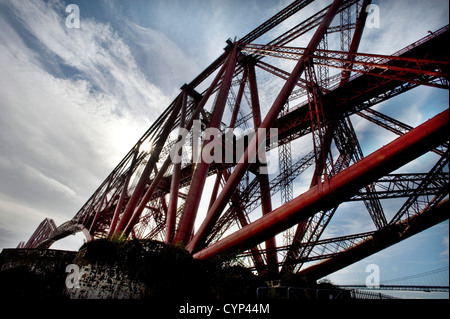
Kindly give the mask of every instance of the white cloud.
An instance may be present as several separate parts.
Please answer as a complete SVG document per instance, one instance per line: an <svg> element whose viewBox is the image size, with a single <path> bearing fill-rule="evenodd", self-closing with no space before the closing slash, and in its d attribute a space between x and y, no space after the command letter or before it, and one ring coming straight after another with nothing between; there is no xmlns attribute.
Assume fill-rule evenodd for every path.
<svg viewBox="0 0 450 319"><path fill-rule="evenodd" d="M380 28L365 28L359 52L367 52L383 54L391 54L414 42L427 35L429 30L433 31L448 24L448 1L428 1L425 6L422 0L415 0L411 1L383 1L377 2L380 10Z"/></svg>
<svg viewBox="0 0 450 319"><path fill-rule="evenodd" d="M0 145L2 152L0 159L0 190L4 202L0 209L0 216L6 224L0 228L2 241L9 229L26 231L29 236L44 217L53 217L58 224L70 219L106 176L135 143L160 111L168 105L169 99L164 92L149 81L147 77L139 68L128 45L110 26L87 19L83 21L81 29L66 29L64 22L64 12L57 1L46 3L42 1L24 2L2 1L1 5L8 8L19 22L11 23L12 17L0 13L0 69L0 107L2 114L0 121Z"/></svg>
<svg viewBox="0 0 450 319"><path fill-rule="evenodd" d="M88 79L92 89L114 97L118 99L111 107L121 112L126 107L134 108L138 111L142 111L144 107L159 110L163 109L166 105L168 100L158 87L147 81L145 74L140 71L130 49L119 35L107 24L99 23L90 19L83 19L81 29L70 29L65 26L64 20L65 16L61 16L59 5L46 4L40 1L31 2L12 2L14 11L18 15L24 26L45 48L55 55L52 57L61 59L61 63L75 69Z"/></svg>
<svg viewBox="0 0 450 319"><path fill-rule="evenodd" d="M176 96L179 92L179 88L185 83L189 81L201 71L196 63L191 60L181 48L162 31L157 30L140 26L132 22L124 21L122 31L127 42L129 44L137 64L143 72L163 90L172 96Z"/></svg>

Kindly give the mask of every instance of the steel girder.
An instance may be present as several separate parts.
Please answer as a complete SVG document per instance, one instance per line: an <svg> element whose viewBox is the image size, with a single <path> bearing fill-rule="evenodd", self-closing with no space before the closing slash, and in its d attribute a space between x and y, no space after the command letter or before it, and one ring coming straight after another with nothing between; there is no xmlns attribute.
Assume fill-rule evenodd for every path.
<svg viewBox="0 0 450 319"><path fill-rule="evenodd" d="M366 157L330 179L317 185L295 199L275 210L270 214L262 217L253 223L216 243L194 254L195 258L208 258L222 251L244 249L248 246L253 246L262 240L298 223L321 209L329 209L345 199L350 197L356 192L373 179L387 174L428 151L430 145L438 145L446 139L445 133L449 127L449 114L447 110Z"/></svg>
<svg viewBox="0 0 450 319"><path fill-rule="evenodd" d="M420 226L422 212L436 208L448 197L448 134L448 114L442 114L416 128L410 126L372 109L373 105L422 85L448 90L448 52L442 44L448 42L448 26L443 28L391 55L360 54L357 50L363 32L366 13L364 9L371 2L352 0L336 1L305 19L265 44L251 43L312 2L299 0L236 42L229 41L224 53L191 82L183 86L180 93L93 194L68 225L79 225L58 233L40 227L30 240L30 247L45 246L73 231L84 229L93 238L123 235L134 238L153 238L171 243L182 242L198 258L207 258L227 250L245 249L258 273L275 277L278 271L297 271L304 262L335 257L391 226L417 219ZM276 142L263 135L256 137L267 141L266 152L299 144L306 150L294 159L289 168L284 161L283 170L273 175L260 175L261 163L249 163L244 160L256 145L254 139L245 145L243 158L235 151L232 162L207 162L193 163L194 141L193 131L198 120L201 130L217 127L224 136L227 129L278 128L278 136ZM343 201L365 201L368 213L374 223L375 230L366 235L352 234L321 240L321 235ZM363 155L351 119L354 114L401 136L369 156ZM294 180L306 176L314 181L309 189L277 208L272 197ZM439 159L431 172L391 173L395 169L428 151L434 152ZM406 198L405 203L390 222L386 220L380 201L386 198ZM341 32L341 49L329 49L323 39L332 32ZM307 35L309 31L315 31L306 48L287 47L293 40ZM274 58L294 59L296 65L291 72L273 65ZM173 163L170 156L181 140L182 131L187 132L183 147L176 150L183 159L182 163ZM282 245L277 236L291 227L296 227L298 232ZM278 93L268 105L265 94L272 91ZM215 180L210 193L208 179L214 176ZM392 239L379 245L380 249L397 240ZM328 70L333 68L339 71L328 77ZM320 254L316 248L332 247ZM201 203L205 197L208 203L206 209ZM304 143L311 135L313 143ZM357 15L348 14L354 7ZM206 139L202 148L209 147ZM422 228L432 224L423 222ZM314 169L313 177L307 174Z"/></svg>
<svg viewBox="0 0 450 319"><path fill-rule="evenodd" d="M361 242L346 249L337 254L333 255L328 259L299 272L301 274L310 278L314 278L318 279L354 263L358 261L412 236L428 228L448 219L450 212L450 208L448 198L434 208L424 211L420 214L410 219L405 220L381 231L377 232L365 239Z"/></svg>

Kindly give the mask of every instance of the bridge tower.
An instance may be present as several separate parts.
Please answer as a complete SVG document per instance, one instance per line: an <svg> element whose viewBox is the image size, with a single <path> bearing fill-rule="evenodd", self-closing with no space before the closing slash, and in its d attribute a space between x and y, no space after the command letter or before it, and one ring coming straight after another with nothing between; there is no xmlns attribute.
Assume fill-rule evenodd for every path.
<svg viewBox="0 0 450 319"><path fill-rule="evenodd" d="M282 272L294 272L318 278L340 269L448 219L448 157L449 107L418 126L413 127L377 110L376 105L420 86L426 86L441 90L449 90L448 25L434 31L399 51L388 55L358 52L371 0L334 0L327 6L311 14L311 0L296 0L245 36L227 42L223 53L195 78L181 87L180 92L80 209L71 220L58 227L47 220L23 248L48 248L54 241L76 231L85 231L90 239L116 236L153 239L171 243L182 243L196 258L206 259L226 251L239 252L240 258L259 273L275 278ZM345 213L347 203L360 203L359 208L374 225L371 231L359 233L343 233L333 237L323 237L334 216ZM354 123L357 119L388 130L397 137L366 155ZM387 214L383 199L403 200L396 212ZM411 171L415 166L406 164L425 158L427 170ZM278 26L288 18L293 28L280 32ZM399 105L406 113L409 105Z"/></svg>

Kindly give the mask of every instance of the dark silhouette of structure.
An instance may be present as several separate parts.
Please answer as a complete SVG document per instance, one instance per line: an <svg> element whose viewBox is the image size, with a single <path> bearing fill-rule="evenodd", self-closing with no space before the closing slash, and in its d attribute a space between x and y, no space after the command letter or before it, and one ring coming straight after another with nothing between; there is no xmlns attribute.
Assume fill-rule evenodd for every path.
<svg viewBox="0 0 450 319"><path fill-rule="evenodd" d="M260 274L276 278L280 272L295 272L319 279L449 218L448 136L449 126L448 109L414 128L374 109L377 104L422 85L449 90L448 25L431 33L392 55L359 53L358 49L371 0L336 0L327 7L305 18L295 14L309 5L313 0L297 0L242 38L228 41L223 54L188 84L183 85L179 94L117 166L71 220L57 227L52 220L46 219L22 248L49 248L56 240L82 230L88 239L118 236L155 239L170 243L182 243L196 258L203 259L231 251L235 252ZM335 238L321 238L331 219L339 210L340 204L361 201L375 228L371 232L344 234ZM358 116L399 136L369 155L363 153L352 122ZM433 152L429 171L403 173L393 172L429 152ZM383 208L382 199L400 198L404 202L393 216L389 219ZM242 153L235 147L242 136L236 136L233 143L225 143L229 129L249 135ZM298 21L295 26L278 36L269 31L293 15ZM196 145L195 130L199 126L205 133L207 128L221 136L202 136L200 156L195 160ZM309 179L309 189L294 195L293 182L298 178ZM278 159L277 170L273 171L273 161L264 161L264 155ZM339 40L332 43L340 47L331 49L327 40L331 37ZM281 204L276 204L273 195L280 192ZM307 40L307 47L298 47L298 40ZM231 151L233 160L222 160ZM259 156L257 161L249 160L256 152ZM312 266L304 269L303 264L314 261ZM271 134L270 128L277 128L276 135Z"/></svg>

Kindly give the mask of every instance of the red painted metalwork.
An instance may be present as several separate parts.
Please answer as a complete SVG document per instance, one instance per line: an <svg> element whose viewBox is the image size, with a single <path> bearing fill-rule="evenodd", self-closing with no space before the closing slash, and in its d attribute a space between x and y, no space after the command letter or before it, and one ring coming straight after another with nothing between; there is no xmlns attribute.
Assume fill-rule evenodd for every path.
<svg viewBox="0 0 450 319"><path fill-rule="evenodd" d="M250 142L242 158L231 175L215 203L208 212L206 218L203 223L206 229L210 228L212 224L216 221L230 199L233 191L235 189L250 165L249 160L249 151L255 152L257 148L257 140L259 140L267 138L261 134L265 134L262 130L258 130L255 136ZM276 99L259 128L268 128L272 127L281 109L286 102L288 98L305 67L305 60L302 56L297 63L294 69L281 90ZM322 23L311 40L307 48L308 51L314 51L318 44L326 29L331 22L339 7L341 2L336 0L326 16L324 18ZM198 243L197 241L194 241L187 246L189 251L194 252ZM203 235L201 233L199 237Z"/></svg>
<svg viewBox="0 0 450 319"><path fill-rule="evenodd" d="M134 168L136 164L137 157L139 152L139 143L134 152L134 155L131 163L130 168L127 174L119 200L116 206L110 228L110 233L114 234L115 232L120 213L121 213L127 193L130 179Z"/></svg>
<svg viewBox="0 0 450 319"><path fill-rule="evenodd" d="M355 23L355 28L352 40L349 49L348 49L350 57L357 52L362 36L367 16L367 10L366 12L367 7L371 4L371 0L364 0L361 7L360 13ZM344 65L344 71L342 71L342 76L341 80L340 85L342 85L348 82L351 72L348 71L352 64Z"/></svg>
<svg viewBox="0 0 450 319"><path fill-rule="evenodd" d="M331 207L346 198L350 197L372 179L378 178L398 168L429 150L430 145L437 146L446 139L445 133L449 131L449 111L447 110L373 153L332 178L317 185L298 197L244 228L227 237L213 245L194 254L195 258L204 259L209 258L221 252L229 250L247 249L264 240L298 223L319 210Z"/></svg>
<svg viewBox="0 0 450 319"><path fill-rule="evenodd" d="M116 232L120 232L124 230L129 221L132 217L135 209L140 199L143 195L143 193L148 182L148 179L155 166L158 161L163 146L170 132L172 126L181 107L181 101L178 96L175 103L168 120L164 127L162 132L158 139L157 144L152 148L151 156L141 175L136 187L127 204L117 227Z"/></svg>
<svg viewBox="0 0 450 319"><path fill-rule="evenodd" d="M175 238L175 242L181 242L186 245L191 237L197 211L199 206L204 184L206 179L210 164L204 160L203 156L201 156L201 162L197 164L192 179L192 183L196 187L191 187L186 201L185 206L178 230ZM235 44L230 51L227 61L227 69L225 72L214 108L213 114L209 124L209 128L218 128L226 105L226 100L231 83L236 63L237 47ZM206 140L201 150L211 141Z"/></svg>
<svg viewBox="0 0 450 319"><path fill-rule="evenodd" d="M434 208L425 211L421 214L415 216L409 220L402 221L387 228L380 232L375 233L356 244L345 250L333 255L328 259L304 270L299 274L312 278L318 279L363 259L392 245L410 237L428 228L448 219L450 214L450 204L447 198Z"/></svg>
<svg viewBox="0 0 450 319"><path fill-rule="evenodd" d="M86 232L88 239L122 235L131 238L147 238L173 243L181 242L197 258L208 258L229 250L240 250L242 260L261 275L274 278L281 272L300 272L316 279L405 238L389 230L402 228L408 236L449 217L439 213L448 202L448 110L415 128L373 109L376 104L423 85L435 90L449 90L448 25L390 55L357 52L361 41L370 0L338 0L304 18L296 13L308 6L314 0L297 0L236 42L228 39L225 52L188 84L184 85L180 94L158 118L71 220L57 227L48 220L43 222L22 248L48 247L56 240L78 231ZM333 221L330 217L342 213L340 203L358 203L373 223L373 231L361 234L341 234L334 238L321 239L321 235ZM396 134L398 138L365 157L351 120L357 116ZM209 147L208 140L198 143L194 139L194 130L204 131L207 127L219 129L222 135L222 149L232 153L232 162L192 162L199 151L194 146ZM283 155L281 171L268 175L262 174L260 163L249 163L249 155L256 152L260 141L266 141L266 156L278 151ZM395 169L417 158L429 161L430 172L390 173ZM385 215L381 200L387 197L402 201L399 210L389 222ZM305 191L285 196L280 205L276 197L300 180L306 180ZM275 59L295 60L291 70L283 69ZM269 140L267 133L271 127L278 129L277 140ZM328 259L306 271L303 263ZM227 133L232 128L237 134L231 145L227 143ZM293 27L287 31L277 27L288 18ZM238 144L258 128L264 128L246 143ZM376 249L360 250L371 240L377 243ZM171 163L174 152L183 158L183 162ZM308 44L306 48L295 47L296 38ZM333 43L331 33L340 32L340 41ZM186 140L176 136L179 130L188 132ZM429 151L433 154L425 159L419 155ZM410 231L408 221L416 221ZM268 37L267 43L255 43Z"/></svg>
<svg viewBox="0 0 450 319"><path fill-rule="evenodd" d="M250 94L251 96L251 105L254 127L256 128L260 128L262 119L261 116L260 104L258 95L258 91L256 79L255 68L253 61L248 62ZM272 211L272 205L270 193L270 188L268 176L265 174L261 174L256 178L258 178L261 196L261 200L262 216L266 215ZM267 257L268 275L272 278L276 278L278 274L278 257L276 251L276 241L275 236L266 240L265 244L267 252Z"/></svg>
<svg viewBox="0 0 450 319"><path fill-rule="evenodd" d="M178 204L179 188L181 169L181 161L174 164L171 183L170 192L170 198L167 215L166 221L166 225L165 242L170 243L172 242L175 229L176 217L176 213ZM187 94L183 93L183 98L180 119L180 130L184 129L185 125L185 121L187 102ZM177 154L178 156L182 157L182 149L180 149Z"/></svg>

